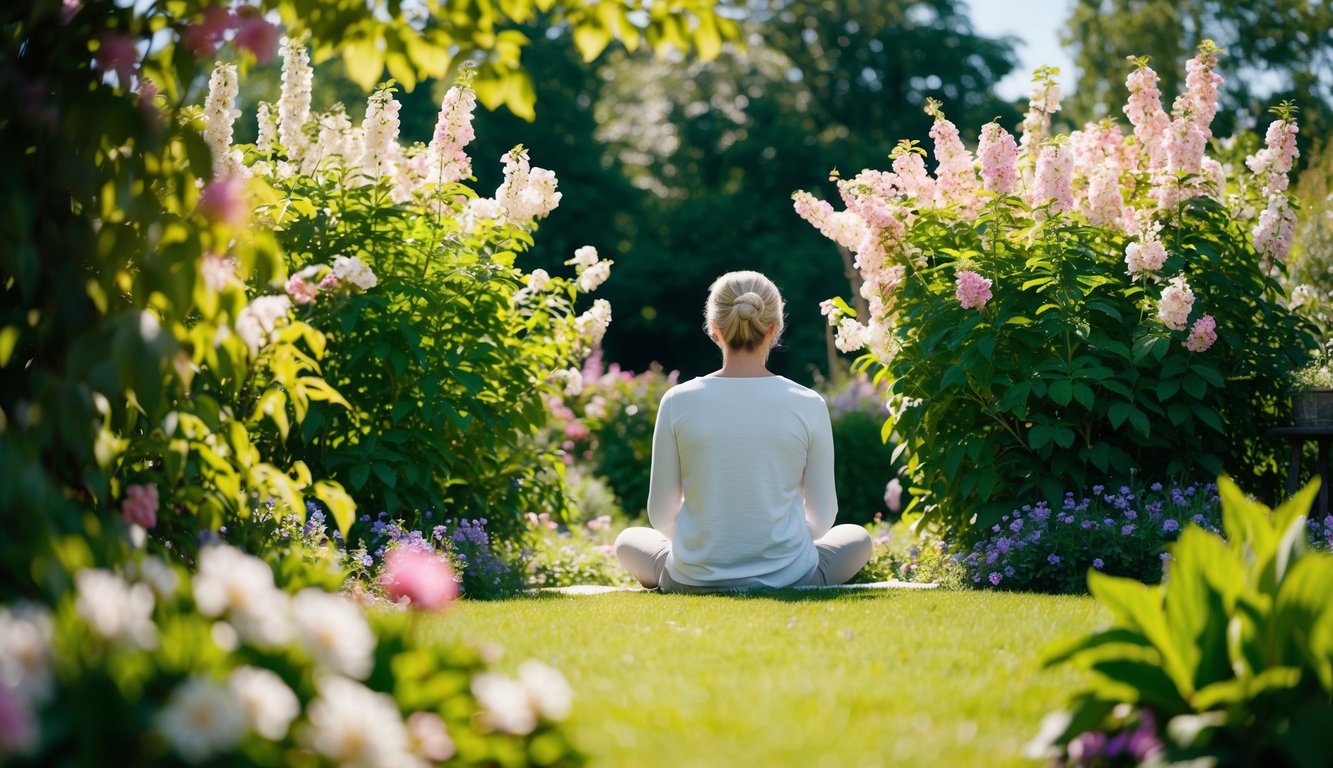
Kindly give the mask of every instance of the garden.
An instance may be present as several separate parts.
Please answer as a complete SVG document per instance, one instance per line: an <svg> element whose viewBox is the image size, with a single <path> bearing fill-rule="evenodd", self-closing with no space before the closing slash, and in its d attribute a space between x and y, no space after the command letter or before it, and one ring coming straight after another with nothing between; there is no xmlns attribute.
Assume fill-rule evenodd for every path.
<svg viewBox="0 0 1333 768"><path fill-rule="evenodd" d="M1231 3L1193 2L1158 29L1153 3L1073 3L1066 23L1078 76L1038 67L1025 97L1006 100L996 86L1017 65L1012 39L981 35L955 0L854 3L842 11L795 0L526 0L368 4L349 0L37 0L0 9L0 520L0 765L420 766L425 765L1333 765L1333 519L1320 488L1333 407L1308 403L1332 390L1333 189L1330 10L1300 5L1257 21ZM729 269L763 269L787 296L789 329L768 365L822 395L832 423L839 522L865 526L875 546L869 563L848 586L678 596L640 588L614 555L619 532L645 523L657 406L669 389L718 366L698 319L710 280ZM1092 22L1114 12L1124 40Z"/></svg>

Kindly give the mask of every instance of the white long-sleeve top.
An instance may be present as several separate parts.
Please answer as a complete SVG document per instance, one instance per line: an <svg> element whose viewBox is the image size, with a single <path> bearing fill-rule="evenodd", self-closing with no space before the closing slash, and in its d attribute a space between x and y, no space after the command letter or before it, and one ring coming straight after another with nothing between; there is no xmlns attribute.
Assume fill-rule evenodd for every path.
<svg viewBox="0 0 1333 768"><path fill-rule="evenodd" d="M780 376L737 378L708 375L672 387L661 400L654 431L648 510L651 525L673 541L666 567L671 578L682 584L720 587L787 586L800 580L816 566L818 558L813 542L831 529L837 513L832 432L827 405L818 393Z"/></svg>

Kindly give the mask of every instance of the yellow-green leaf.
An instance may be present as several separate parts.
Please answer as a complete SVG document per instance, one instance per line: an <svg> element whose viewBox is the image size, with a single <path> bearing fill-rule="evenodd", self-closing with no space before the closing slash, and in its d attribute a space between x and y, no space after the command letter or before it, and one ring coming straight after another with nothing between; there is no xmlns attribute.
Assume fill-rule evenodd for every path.
<svg viewBox="0 0 1333 768"><path fill-rule="evenodd" d="M349 530L355 519L356 505L352 498L348 495L340 484L331 481L319 480L314 485L314 496L328 508L345 542Z"/></svg>

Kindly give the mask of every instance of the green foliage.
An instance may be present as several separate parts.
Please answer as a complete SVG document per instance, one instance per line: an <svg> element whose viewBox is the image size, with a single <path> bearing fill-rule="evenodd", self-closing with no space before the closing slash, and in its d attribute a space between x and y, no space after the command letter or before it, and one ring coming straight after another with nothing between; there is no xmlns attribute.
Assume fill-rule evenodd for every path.
<svg viewBox="0 0 1333 768"><path fill-rule="evenodd" d="M616 533L610 517L595 518L585 523L561 527L548 517L534 516L529 520L528 529L520 541L528 583L534 588L545 588L581 585L638 586L637 582L620 564L615 556L613 544Z"/></svg>
<svg viewBox="0 0 1333 768"><path fill-rule="evenodd" d="M867 376L849 376L840 382L825 382L820 388L829 407L833 437L835 461L835 481L838 497L838 523L866 524L885 516L896 515L901 509L892 510L887 505L886 495L888 482L897 475L898 467L894 459L895 445L884 442L882 428L884 416L883 392L870 383Z"/></svg>
<svg viewBox="0 0 1333 768"><path fill-rule="evenodd" d="M1071 661L1095 673L1091 686L1073 697L1069 720L1054 742L1059 749L1083 733L1101 731L1125 716L1112 713L1120 703L1151 715L1149 722L1159 723L1166 759L1173 762L1209 757L1221 765L1324 765L1328 756L1315 746L1333 723L1333 610L1327 598L1333 587L1333 554L1305 552L1305 517L1319 486L1314 482L1274 511L1246 498L1235 484L1224 478L1220 484L1226 539L1191 526L1171 548L1172 560L1165 586L1148 587L1131 580L1089 573L1089 586L1094 596L1113 613L1112 626L1076 639L1048 655L1047 664Z"/></svg>
<svg viewBox="0 0 1333 768"><path fill-rule="evenodd" d="M910 235L924 257L912 266L897 298L900 347L885 369L894 402L889 425L911 446L908 470L936 500L927 517L958 530L993 525L1015 499L1044 498L1055 508L1067 491L1150 467L1171 476L1202 477L1226 468L1265 488L1277 487L1277 447L1263 435L1265 427L1279 424L1287 411L1285 374L1302 363L1313 342L1306 324L1279 304L1280 284L1259 270L1245 230L1215 200L1193 199L1172 216L1164 235L1167 273L1184 272L1194 292L1196 312L1214 316L1219 339L1207 352L1193 353L1154 316L1156 287L1125 274L1123 255L1128 241L1123 234L1062 219L1041 220L1012 197L990 201L974 224L925 211ZM955 273L974 268L994 279L994 299L977 312L953 300Z"/></svg>
<svg viewBox="0 0 1333 768"><path fill-rule="evenodd" d="M871 559L851 583L870 583L893 580L922 583L935 583L945 588L960 589L967 585L966 571L950 553L947 543L916 525L920 516L911 515L893 522L877 521L868 526L874 545Z"/></svg>

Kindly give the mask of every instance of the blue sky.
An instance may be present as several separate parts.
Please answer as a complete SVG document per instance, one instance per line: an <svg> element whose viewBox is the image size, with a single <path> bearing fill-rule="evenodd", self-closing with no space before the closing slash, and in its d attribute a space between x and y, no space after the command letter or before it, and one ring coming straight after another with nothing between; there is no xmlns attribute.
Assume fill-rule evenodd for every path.
<svg viewBox="0 0 1333 768"><path fill-rule="evenodd" d="M970 0L973 22L977 32L986 36L1012 35L1020 39L1017 50L1021 63L1017 70L998 84L997 91L1002 98L1018 98L1028 96L1032 70L1044 65L1058 66L1061 71L1059 79L1066 93L1070 92L1074 73L1071 59L1059 42L1060 31L1071 12L1074 0Z"/></svg>

